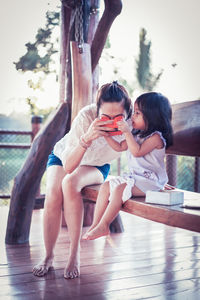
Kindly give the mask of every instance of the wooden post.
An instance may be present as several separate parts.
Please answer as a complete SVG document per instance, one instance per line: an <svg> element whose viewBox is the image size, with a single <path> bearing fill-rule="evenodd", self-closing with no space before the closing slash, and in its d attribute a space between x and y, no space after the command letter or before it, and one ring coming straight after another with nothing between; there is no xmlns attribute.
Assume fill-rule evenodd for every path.
<svg viewBox="0 0 200 300"><path fill-rule="evenodd" d="M43 119L43 116L38 116L34 115L34 117L33 115L31 119L32 133L32 142L33 140L39 131L41 127Z"/></svg>
<svg viewBox="0 0 200 300"><path fill-rule="evenodd" d="M80 54L77 42L71 41L73 42L70 42L71 55L72 59L71 58L72 64L72 88L73 92L72 109L72 115L71 119L72 121L81 109L92 102L92 81L91 62L90 49L90 45L85 43L83 45L83 53Z"/></svg>
<svg viewBox="0 0 200 300"><path fill-rule="evenodd" d="M167 155L166 158L166 168L169 180L168 179L168 184L169 184L176 187L177 181L177 156L175 155Z"/></svg>
<svg viewBox="0 0 200 300"><path fill-rule="evenodd" d="M199 193L200 191L200 159L199 157L195 157L195 165L194 180L194 191Z"/></svg>

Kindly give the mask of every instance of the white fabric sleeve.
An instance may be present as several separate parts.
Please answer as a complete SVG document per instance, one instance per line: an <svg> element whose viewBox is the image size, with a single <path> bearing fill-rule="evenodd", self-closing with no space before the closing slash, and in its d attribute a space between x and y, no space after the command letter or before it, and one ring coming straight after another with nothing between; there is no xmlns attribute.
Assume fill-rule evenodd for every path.
<svg viewBox="0 0 200 300"><path fill-rule="evenodd" d="M90 125L91 122L88 117L86 113L87 112L81 110L78 114L73 121L70 131L59 141L56 144L53 151L55 155L61 159L62 163L64 162L64 158L66 153L67 153L77 146L79 143L80 136L85 133Z"/></svg>

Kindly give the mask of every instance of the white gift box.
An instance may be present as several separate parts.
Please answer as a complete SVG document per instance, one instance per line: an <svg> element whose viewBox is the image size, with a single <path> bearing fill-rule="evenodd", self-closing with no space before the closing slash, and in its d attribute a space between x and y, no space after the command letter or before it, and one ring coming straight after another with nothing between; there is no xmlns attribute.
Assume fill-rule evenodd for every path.
<svg viewBox="0 0 200 300"><path fill-rule="evenodd" d="M183 204L184 200L184 193L180 191L168 190L165 190L161 191L147 191L146 196L145 202L148 203L166 205L174 205Z"/></svg>

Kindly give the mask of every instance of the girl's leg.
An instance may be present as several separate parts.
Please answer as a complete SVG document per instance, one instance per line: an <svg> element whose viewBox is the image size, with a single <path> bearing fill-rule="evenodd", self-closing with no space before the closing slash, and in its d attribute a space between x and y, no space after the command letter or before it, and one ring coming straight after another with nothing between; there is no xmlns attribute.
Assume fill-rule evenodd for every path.
<svg viewBox="0 0 200 300"><path fill-rule="evenodd" d="M47 168L47 179L46 196L44 208L43 227L44 236L44 240L46 252L44 259L37 265L33 269L33 274L37 276L44 276L52 265L53 259L53 251L59 232L61 223L62 201L63 201L62 190L61 184L65 174L63 168L60 166L54 165Z"/></svg>
<svg viewBox="0 0 200 300"><path fill-rule="evenodd" d="M122 200L122 195L125 188L126 187L126 183L117 186L113 192L109 203L99 223L95 228L88 232L86 237L85 238L85 239L90 240L92 240L102 236L108 235L109 231L109 226L110 224L119 212L123 203ZM132 195L139 196L144 196L145 194L135 186L132 189Z"/></svg>
<svg viewBox="0 0 200 300"><path fill-rule="evenodd" d="M110 193L109 188L109 182L104 182L101 186L99 191L96 203L95 208L92 225L90 227L83 237L81 238L86 239L87 239L88 232L92 230L93 228L97 226L97 225L100 221L106 209L109 202L108 201Z"/></svg>
<svg viewBox="0 0 200 300"><path fill-rule="evenodd" d="M126 183L125 183L118 185L114 190L111 196L110 202L109 203L98 225L88 233L86 239L91 240L95 239L99 237L104 236L109 234L109 226L119 212L123 203L122 200L122 196Z"/></svg>
<svg viewBox="0 0 200 300"><path fill-rule="evenodd" d="M79 166L75 171L70 174L66 175L62 182L62 186L64 201L64 213L65 219L67 223L70 240L70 250L68 262L65 269L64 274L64 278L74 278L79 276L80 272L80 239L82 230L83 216L83 205L81 193L82 188L88 185L94 184L98 184L103 182L103 176L97 168L88 166Z"/></svg>

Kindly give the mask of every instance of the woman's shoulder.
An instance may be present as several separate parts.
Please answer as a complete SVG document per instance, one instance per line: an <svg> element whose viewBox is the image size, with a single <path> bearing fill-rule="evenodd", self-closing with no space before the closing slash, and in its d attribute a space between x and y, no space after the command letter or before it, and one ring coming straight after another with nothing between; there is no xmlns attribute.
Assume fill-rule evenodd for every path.
<svg viewBox="0 0 200 300"><path fill-rule="evenodd" d="M88 117L96 118L97 110L96 104L94 103L87 105L80 110L79 115L80 115Z"/></svg>

